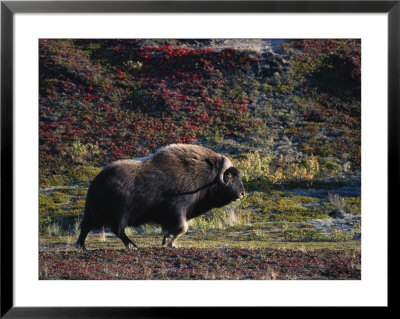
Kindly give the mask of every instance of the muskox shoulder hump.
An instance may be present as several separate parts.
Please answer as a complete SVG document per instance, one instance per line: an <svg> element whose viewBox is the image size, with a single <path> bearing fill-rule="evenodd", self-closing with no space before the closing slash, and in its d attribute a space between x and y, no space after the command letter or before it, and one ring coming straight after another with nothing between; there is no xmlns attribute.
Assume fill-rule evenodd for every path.
<svg viewBox="0 0 400 319"><path fill-rule="evenodd" d="M131 160L125 159L123 160L119 160L112 163L106 166L103 170L104 171L112 171L119 175L119 174L132 177L137 175L140 172L143 161L133 159Z"/></svg>
<svg viewBox="0 0 400 319"><path fill-rule="evenodd" d="M154 154L144 157L131 159L124 159L113 162L112 164L118 165L123 164L128 164L137 165L138 163L145 162L151 159L154 155Z"/></svg>
<svg viewBox="0 0 400 319"><path fill-rule="evenodd" d="M172 144L160 149L155 155L159 154L160 155L165 155L180 158L190 159L203 160L207 158L217 158L219 155L212 150L202 146L190 144Z"/></svg>

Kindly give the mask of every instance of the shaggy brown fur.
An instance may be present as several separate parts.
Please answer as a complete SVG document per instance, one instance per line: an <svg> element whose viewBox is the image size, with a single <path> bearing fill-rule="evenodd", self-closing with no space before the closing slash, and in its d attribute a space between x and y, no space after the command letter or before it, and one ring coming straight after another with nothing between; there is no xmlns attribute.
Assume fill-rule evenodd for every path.
<svg viewBox="0 0 400 319"><path fill-rule="evenodd" d="M207 148L195 145L179 144L174 144L163 148L150 156L138 159L117 161L105 167L93 181L88 190L84 216L81 225L81 233L77 242L77 247L84 247L84 243L87 233L92 229L104 226L110 226L112 230L123 242L127 248L137 247L125 234L124 229L127 226L136 226L146 223L152 222L160 224L167 233L163 240L171 239L170 245L174 246L177 238L187 230L187 220L203 214L213 207L219 207L243 196L244 190L239 171L235 168L227 157L222 156Z"/></svg>

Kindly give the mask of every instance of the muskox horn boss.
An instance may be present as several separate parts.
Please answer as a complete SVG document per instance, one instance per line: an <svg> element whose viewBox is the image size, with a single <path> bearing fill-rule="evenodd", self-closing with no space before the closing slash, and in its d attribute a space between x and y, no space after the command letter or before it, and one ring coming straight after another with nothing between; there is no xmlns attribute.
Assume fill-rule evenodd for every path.
<svg viewBox="0 0 400 319"><path fill-rule="evenodd" d="M233 166L231 161L230 160L230 159L225 156L220 155L222 163L218 176L218 179L221 184L225 184L224 179L224 174L227 169Z"/></svg>

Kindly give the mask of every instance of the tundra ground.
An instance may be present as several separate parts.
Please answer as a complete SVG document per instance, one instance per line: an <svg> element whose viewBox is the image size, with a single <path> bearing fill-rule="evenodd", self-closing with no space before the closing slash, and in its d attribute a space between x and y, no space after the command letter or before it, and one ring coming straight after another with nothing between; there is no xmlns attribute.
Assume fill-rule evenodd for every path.
<svg viewBox="0 0 400 319"><path fill-rule="evenodd" d="M39 279L46 279L201 279L219 279L224 280L247 279L361 279L361 235L360 188L347 186L334 189L297 189L282 191L253 192L246 195L244 199L191 220L188 233L179 239L180 248L172 249L161 246L162 232L158 225L147 225L137 228L126 228L127 235L137 243L140 249L132 251L126 250L120 240L106 228L101 230L91 232L86 241L87 252L80 252L75 249L74 244L79 233L79 215L74 214L75 210L81 212L83 208L84 189L73 187L42 189L42 203L46 202L46 212L62 207L55 219L57 223L43 224L39 238Z"/></svg>
<svg viewBox="0 0 400 319"><path fill-rule="evenodd" d="M106 229L90 233L86 241L87 253L75 250L76 233L63 232L59 228L60 234L41 234L39 242L39 279L73 279L78 280L91 279L137 279L158 280L162 279L225 280L256 279L277 280L298 279L361 279L361 262L360 241L354 231L341 233L333 232L328 235L316 230L314 226L305 227L311 222L319 221L326 224L326 231L330 227L338 228L330 217L303 222L293 221L289 223L272 221L244 224L237 223L230 226L215 217L206 216L208 220L201 219L192 224L193 229L179 239L180 248L161 247L162 232L157 226L147 226L134 230L128 228L128 234L139 246L140 250L126 250L120 240ZM221 217L223 211L214 215Z"/></svg>
<svg viewBox="0 0 400 319"><path fill-rule="evenodd" d="M260 249L226 248L222 249L202 248L178 248L146 247L135 251L128 251L120 249L96 249L86 252L80 252L72 250L60 250L56 252L49 250L40 253L39 279L104 280L128 279L133 280L238 280L244 279L269 280L277 280L298 279L302 280L319 279L361 279L360 252L355 250L331 249L300 250L296 249Z"/></svg>

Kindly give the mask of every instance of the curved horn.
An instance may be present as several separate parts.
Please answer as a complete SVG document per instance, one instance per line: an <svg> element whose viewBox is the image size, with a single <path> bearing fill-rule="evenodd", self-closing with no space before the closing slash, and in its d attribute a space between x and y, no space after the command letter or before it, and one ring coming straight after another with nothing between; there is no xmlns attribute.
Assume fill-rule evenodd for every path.
<svg viewBox="0 0 400 319"><path fill-rule="evenodd" d="M218 179L221 184L225 184L223 179L224 173L229 167L233 166L232 163L229 158L228 158L224 156L220 155L222 161L220 170L218 174Z"/></svg>

